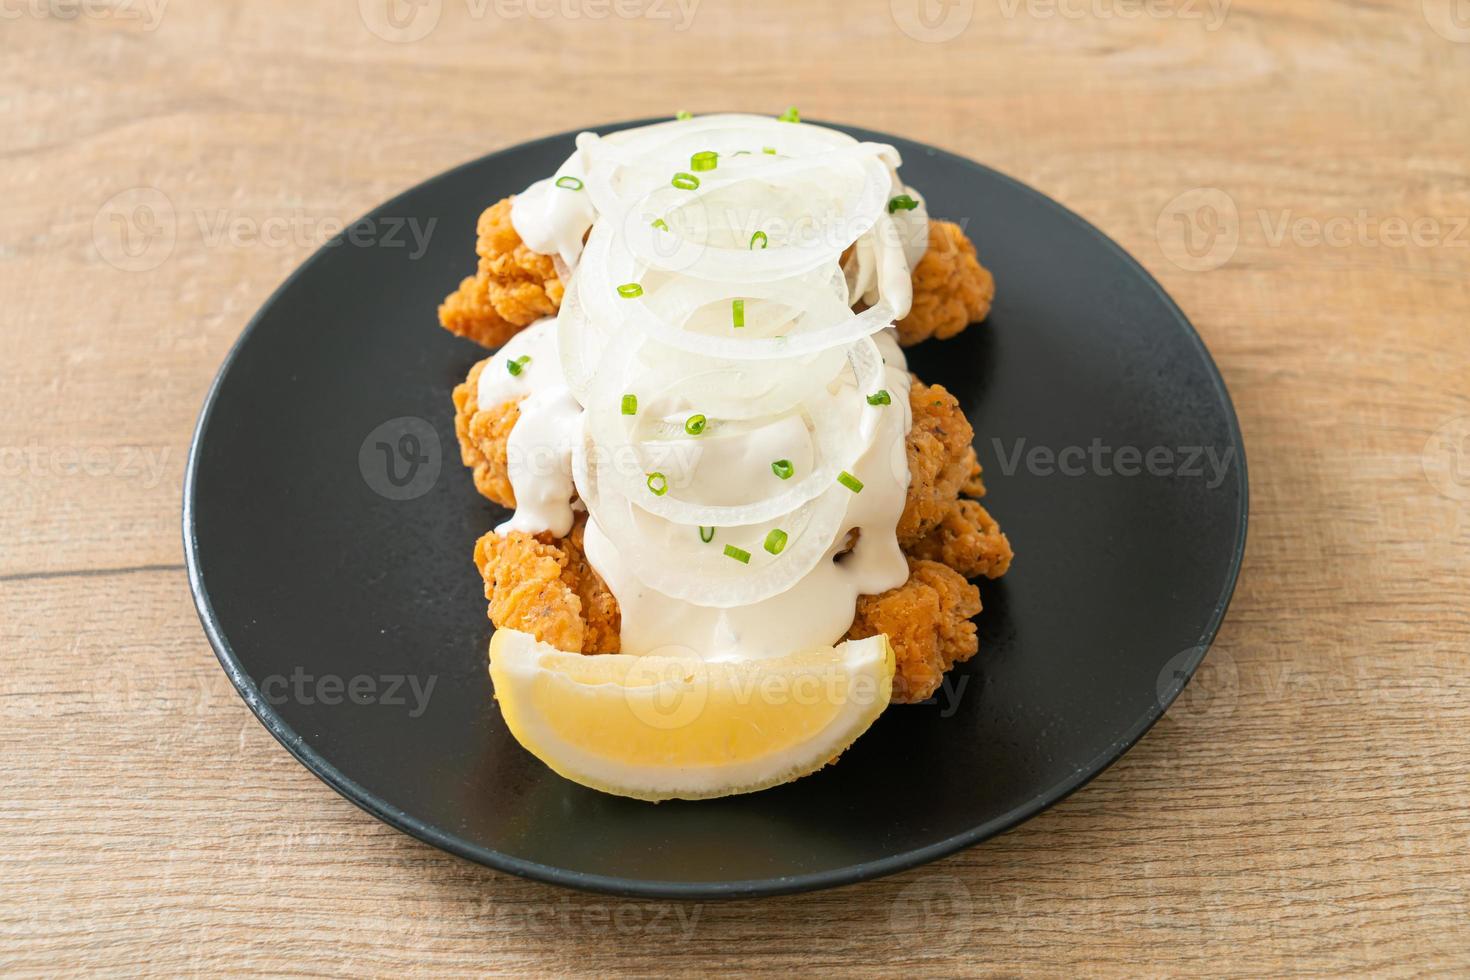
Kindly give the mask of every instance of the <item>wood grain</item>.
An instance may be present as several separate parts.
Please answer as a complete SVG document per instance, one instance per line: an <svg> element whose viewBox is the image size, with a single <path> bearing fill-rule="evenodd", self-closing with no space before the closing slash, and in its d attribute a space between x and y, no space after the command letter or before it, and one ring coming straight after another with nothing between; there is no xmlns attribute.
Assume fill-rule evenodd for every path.
<svg viewBox="0 0 1470 980"><path fill-rule="evenodd" d="M375 0L75 4L0 0L0 548L0 739L6 776L0 806L0 968L8 972L587 974L705 971L982 974L1453 974L1470 970L1470 371L1470 113L1470 12L1448 0L1377 2L982 0L933 6L925 29L906 0L701 0L686 27L652 16L674 4L622 3L642 16L593 18L597 1L519 4L442 0L434 30L410 43L375 36ZM1122 763L1063 805L998 840L889 881L762 903L679 905L575 895L464 864L387 829L328 791L273 742L231 690L199 630L181 569L178 517L182 465L196 411L214 371L251 312L331 230L405 187L488 150L579 125L686 109L777 110L796 101L806 114L897 132L978 158L1043 190L1097 224L1152 270L1195 321L1224 371L1243 421L1253 475L1252 535L1241 587L1217 647L1177 707ZM113 221L122 203L151 202L174 238L129 255ZM955 37L939 40L946 13L969 18Z"/></svg>

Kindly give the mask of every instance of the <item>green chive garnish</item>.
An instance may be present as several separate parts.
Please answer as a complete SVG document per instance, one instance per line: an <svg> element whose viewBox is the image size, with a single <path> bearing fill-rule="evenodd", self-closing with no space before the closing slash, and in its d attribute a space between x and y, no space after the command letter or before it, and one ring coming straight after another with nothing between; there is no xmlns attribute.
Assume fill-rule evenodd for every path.
<svg viewBox="0 0 1470 980"><path fill-rule="evenodd" d="M650 473L647 479L647 485L649 490L656 496L662 496L667 492L668 486L666 477L660 472Z"/></svg>
<svg viewBox="0 0 1470 980"><path fill-rule="evenodd" d="M528 355L524 355L515 359L506 362L507 372L513 376L519 376L522 372L525 366L531 362L532 358Z"/></svg>
<svg viewBox="0 0 1470 980"><path fill-rule="evenodd" d="M783 480L789 479L794 473L794 466L789 460L783 459L772 462L771 467L774 474L779 478Z"/></svg>
<svg viewBox="0 0 1470 980"><path fill-rule="evenodd" d="M863 490L864 484L848 472L844 471L838 475L837 482L854 493L859 493Z"/></svg>
<svg viewBox="0 0 1470 980"><path fill-rule="evenodd" d="M638 406L638 400L636 394L625 394L621 400L621 414L626 415L636 415Z"/></svg>
<svg viewBox="0 0 1470 980"><path fill-rule="evenodd" d="M667 224L664 219L658 218L651 222L652 226L667 232L669 229Z"/></svg>
<svg viewBox="0 0 1470 980"><path fill-rule="evenodd" d="M786 532L778 528L771 530L766 537L764 543L764 549L773 555L779 555L786 545L788 536Z"/></svg>
<svg viewBox="0 0 1470 980"><path fill-rule="evenodd" d="M880 390L866 398L868 404L874 406L891 404L891 395L885 390Z"/></svg>
<svg viewBox="0 0 1470 980"><path fill-rule="evenodd" d="M582 190L584 186L583 181L574 176L567 175L559 178L554 182L556 187L577 191Z"/></svg>
<svg viewBox="0 0 1470 980"><path fill-rule="evenodd" d="M675 119L682 121L692 119L692 114L684 110L680 110L676 112Z"/></svg>
<svg viewBox="0 0 1470 980"><path fill-rule="evenodd" d="M773 147L763 147L763 153L769 155L776 155L777 150Z"/></svg>
<svg viewBox="0 0 1470 980"><path fill-rule="evenodd" d="M778 121L794 123L800 122L800 114L796 106L790 106L778 117Z"/></svg>
<svg viewBox="0 0 1470 980"><path fill-rule="evenodd" d="M696 414L689 417L684 424L684 428L687 434L696 436L701 434L705 430L707 423L707 419L705 415L701 414Z"/></svg>
<svg viewBox="0 0 1470 980"><path fill-rule="evenodd" d="M681 172L677 172L673 177L671 182L674 187L687 190L697 189L700 185L700 180L691 173Z"/></svg>
<svg viewBox="0 0 1470 980"><path fill-rule="evenodd" d="M752 235L749 245L749 250L754 250L758 243L761 250L768 247L768 235L763 231L758 230Z"/></svg>
<svg viewBox="0 0 1470 980"><path fill-rule="evenodd" d="M691 170L697 172L714 170L717 166L718 154L713 151L702 151L691 155Z"/></svg>
<svg viewBox="0 0 1470 980"><path fill-rule="evenodd" d="M887 205L888 213L892 214L899 210L912 210L918 208L918 202L908 194L903 194L890 199Z"/></svg>
<svg viewBox="0 0 1470 980"><path fill-rule="evenodd" d="M745 311L743 299L737 299L732 301L732 309L733 327L742 329L745 325Z"/></svg>
<svg viewBox="0 0 1470 980"><path fill-rule="evenodd" d="M699 533L702 542L709 543L713 540L715 533L715 527L710 527L700 526Z"/></svg>
<svg viewBox="0 0 1470 980"><path fill-rule="evenodd" d="M637 283L628 283L617 286L617 293L624 298L635 298L642 295L643 291L643 287Z"/></svg>
<svg viewBox="0 0 1470 980"><path fill-rule="evenodd" d="M722 552L727 556L743 563L748 564L751 556L749 552L732 545L725 545Z"/></svg>

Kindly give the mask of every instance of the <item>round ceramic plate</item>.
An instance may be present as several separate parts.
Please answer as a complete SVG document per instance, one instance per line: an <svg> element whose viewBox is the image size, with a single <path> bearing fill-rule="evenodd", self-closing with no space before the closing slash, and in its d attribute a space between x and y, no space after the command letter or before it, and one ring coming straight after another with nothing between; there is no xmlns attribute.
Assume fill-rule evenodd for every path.
<svg viewBox="0 0 1470 980"><path fill-rule="evenodd" d="M551 172L574 148L571 132L498 152L429 181L377 209L315 255L260 309L225 362L204 405L188 464L183 528L192 590L211 645L246 702L284 747L334 789L390 825L450 852L508 872L574 887L645 896L710 897L792 892L854 882L928 862L1003 831L1069 795L1117 759L1157 720L1200 663L1220 624L1236 582L1247 529L1247 476L1241 434L1223 381L1196 332L1151 277L1104 235L1049 199L977 163L899 138L851 128L856 137L895 144L934 215L962 222L999 285L988 322L910 351L913 371L954 391L973 423L995 513L1019 555L1005 580L982 583L981 654L952 674L932 704L892 707L834 766L781 788L725 800L650 804L604 795L563 780L518 746L501 721L485 666L490 627L471 553L475 539L506 516L478 495L457 456L450 391L485 352L437 327L435 306L474 266L475 220L484 206Z"/></svg>

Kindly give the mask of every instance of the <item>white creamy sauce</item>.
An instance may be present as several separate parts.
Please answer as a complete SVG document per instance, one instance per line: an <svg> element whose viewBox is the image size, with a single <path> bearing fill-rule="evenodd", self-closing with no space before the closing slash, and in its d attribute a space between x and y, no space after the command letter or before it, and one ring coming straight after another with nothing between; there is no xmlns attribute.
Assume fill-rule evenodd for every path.
<svg viewBox="0 0 1470 980"><path fill-rule="evenodd" d="M639 392L638 360L596 355L599 372L632 371L573 391L562 374L563 346L585 336L548 317L526 329L496 354L481 376L478 397L481 408L519 398L521 415L508 440L509 478L518 503L514 517L496 530L566 535L583 504L589 509L585 554L620 603L623 653L687 653L713 659L771 657L835 643L851 625L858 597L900 586L909 574L895 531L906 500L910 375L891 328L872 335L884 360L880 377L891 401L873 412L862 400L880 374L875 357L864 379L840 357L802 361L768 354L721 372L713 383L735 387L703 396L745 406L750 378L770 378L769 391L794 390L808 412L772 403L737 420L711 417L704 430L686 435L682 423L702 403L698 389L667 406L648 390L639 407L650 415L626 412L608 392ZM742 175L767 166L773 182L795 180L794 188L822 186L824 174L802 164L803 157L832 161L833 174L862 189L866 232L834 243L826 261L840 293L844 276L850 303L885 307L900 320L912 305L911 273L927 246L928 216L921 197L899 181L892 148L862 146L833 130L725 115L630 130L603 140L585 133L562 170L514 198L511 221L527 245L578 271L567 295L582 282L586 311L615 347L651 343L633 312L663 289L688 287L713 296L708 253L694 256L700 266L658 267L658 259L639 259L637 237L656 235L640 207L693 191L668 189L668 173L692 169L691 151L718 150L726 168L700 172L713 200L766 206L771 195ZM861 493L842 488L771 522L697 528L661 506L668 500L702 515L766 500L771 505L801 478L773 476L773 459L816 478L822 451L812 418L843 433L841 469L862 483ZM730 327L731 301L723 298L681 326L687 337L762 342L793 327L763 319L765 306L753 299ZM612 432L634 433L633 473L581 487L572 456ZM775 261L785 240L776 216L761 210L756 222L769 230L770 254L742 227L735 262ZM587 231L600 220L615 222L613 249L582 251ZM660 589L648 586L647 562L656 560L699 586L682 590L665 575ZM759 581L762 574L782 588L749 591L750 603L718 583ZM641 281L655 294L627 304L609 285ZM791 545L761 550L761 538L773 527L791 529ZM890 211L884 205L898 194L909 194L920 206ZM638 516L608 524L609 500ZM709 357L695 341L686 348L676 335L684 359ZM586 410L612 414L590 420L578 398L602 392ZM786 193L779 201L809 201L813 194ZM825 508L826 522L813 523L811 507ZM840 270L837 258L849 243L855 248ZM773 143L778 154L745 156ZM844 365L834 379L821 375L834 364ZM518 375L506 366L529 356ZM746 559L723 557L743 546ZM610 417L624 428L597 426Z"/></svg>
<svg viewBox="0 0 1470 980"><path fill-rule="evenodd" d="M519 398L519 417L507 441L507 469L517 506L512 518L495 529L500 534L521 530L532 534L548 531L560 537L570 532L574 520L572 504L575 493L571 470L571 450L581 435L582 408L565 384L558 354L554 318L543 318L516 335L491 360L480 376L476 403L486 409ZM530 360L521 363L519 374L512 374L507 366L529 356Z"/></svg>

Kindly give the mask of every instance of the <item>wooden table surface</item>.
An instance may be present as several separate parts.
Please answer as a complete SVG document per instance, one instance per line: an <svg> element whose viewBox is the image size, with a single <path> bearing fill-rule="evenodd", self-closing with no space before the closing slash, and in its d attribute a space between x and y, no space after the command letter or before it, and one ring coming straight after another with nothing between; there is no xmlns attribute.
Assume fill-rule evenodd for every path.
<svg viewBox="0 0 1470 980"><path fill-rule="evenodd" d="M526 0L213 0L0 0L0 645L0 738L5 776L0 804L0 971L607 973L689 970L1072 974L1470 971L1470 114L1470 6L1463 0L1214 0L827 0ZM792 102L810 116L859 123L966 153L1039 188L1098 225L1150 269L1193 319L1222 368L1242 419L1254 481L1250 545L1235 603L1207 664L1169 715L1125 759L1072 799L1003 837L922 869L861 886L768 901L679 905L574 894L463 863L386 828L325 788L272 740L228 685L199 628L182 569L180 487L190 429L213 373L254 309L324 238L380 201L468 158L545 133L677 109L777 111Z"/></svg>

